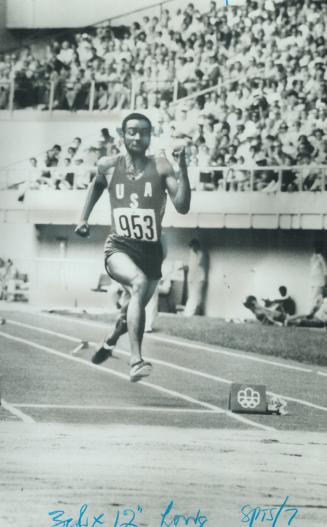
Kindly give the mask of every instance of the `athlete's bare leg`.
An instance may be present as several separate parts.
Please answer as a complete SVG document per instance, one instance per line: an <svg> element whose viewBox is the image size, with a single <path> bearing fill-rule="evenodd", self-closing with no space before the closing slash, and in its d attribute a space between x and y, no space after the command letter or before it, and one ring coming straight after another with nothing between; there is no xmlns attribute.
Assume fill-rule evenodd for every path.
<svg viewBox="0 0 327 527"><path fill-rule="evenodd" d="M112 331L105 337L104 342L107 346L111 347L115 346L120 337L127 332L127 312L128 306L130 299L130 294L128 290L124 288L125 289L121 301L120 299L121 304L119 316L115 324L114 330Z"/></svg>
<svg viewBox="0 0 327 527"><path fill-rule="evenodd" d="M128 289L130 293L130 299L127 309L127 327L129 336L131 352L130 364L132 365L142 360L142 354L141 349L144 331L145 321L145 306L153 294L158 283L158 280L151 280L139 269L129 256L122 252L118 252L111 255L107 260L107 266L113 279L120 283Z"/></svg>

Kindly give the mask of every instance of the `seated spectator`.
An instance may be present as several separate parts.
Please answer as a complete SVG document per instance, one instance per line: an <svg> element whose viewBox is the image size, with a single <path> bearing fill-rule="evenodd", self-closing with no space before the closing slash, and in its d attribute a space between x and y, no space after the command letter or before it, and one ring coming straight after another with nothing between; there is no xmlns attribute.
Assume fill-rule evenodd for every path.
<svg viewBox="0 0 327 527"><path fill-rule="evenodd" d="M57 56L57 59L61 62L67 66L69 66L71 63L73 59L73 54L74 52L68 41L63 41L61 45L61 47L60 51Z"/></svg>
<svg viewBox="0 0 327 527"><path fill-rule="evenodd" d="M102 110L106 110L108 106L108 87L106 83L102 82L98 84L94 107L97 109Z"/></svg>
<svg viewBox="0 0 327 527"><path fill-rule="evenodd" d="M278 178L278 174L277 174L271 170L254 170L254 189L259 191L266 192L277 192L280 188L280 184Z"/></svg>
<svg viewBox="0 0 327 527"><path fill-rule="evenodd" d="M110 110L115 109L120 110L128 107L130 94L130 90L123 85L123 83L119 82L117 75L117 79L112 89L111 89L108 101L108 105L107 109Z"/></svg>
<svg viewBox="0 0 327 527"><path fill-rule="evenodd" d="M250 175L249 171L238 168L240 167L234 168L234 166L239 164L236 157L231 156L226 164L230 167L226 173L225 190L230 191L246 191L250 190Z"/></svg>
<svg viewBox="0 0 327 527"><path fill-rule="evenodd" d="M288 192L298 190L298 183L296 173L294 170L288 169L283 169L281 173L281 190L284 192ZM280 157L281 164L284 165L291 166L295 164L295 161L288 155L283 153Z"/></svg>
<svg viewBox="0 0 327 527"><path fill-rule="evenodd" d="M298 182L299 188L302 188L302 190L318 191L322 190L323 186L323 182L322 175L321 171L315 167L315 164L312 159L309 155L303 155L298 162L299 165L303 165L302 169L298 171Z"/></svg>
<svg viewBox="0 0 327 527"><path fill-rule="evenodd" d="M60 154L62 149L61 146L56 144L51 148L53 149L48 150L46 154L45 165L47 167L57 166L58 164Z"/></svg>
<svg viewBox="0 0 327 527"><path fill-rule="evenodd" d="M67 149L67 157L68 157L72 160L74 157L77 151L77 149L75 147L71 146L70 145Z"/></svg>
<svg viewBox="0 0 327 527"><path fill-rule="evenodd" d="M71 166L71 158L67 157L63 159L63 165L58 170L56 175L55 188L61 190L69 190L73 189L74 185L74 179L75 177L74 170Z"/></svg>
<svg viewBox="0 0 327 527"><path fill-rule="evenodd" d="M75 160L74 164L75 184L75 188L78 189L86 189L90 183L91 180L92 170L90 167L86 167L84 164L84 160L80 158L79 158Z"/></svg>
<svg viewBox="0 0 327 527"><path fill-rule="evenodd" d="M277 298L273 300L263 299L266 307L274 308L279 311L285 314L290 315L294 315L296 310L295 302L292 297L287 295L287 288L284 286L279 286L279 292L282 298Z"/></svg>
<svg viewBox="0 0 327 527"><path fill-rule="evenodd" d="M250 294L246 299L243 305L253 313L258 321L259 321L264 325L274 325L283 326L284 322L286 319L285 315L279 311L272 309L267 308L259 304L259 303L256 297Z"/></svg>
<svg viewBox="0 0 327 527"><path fill-rule="evenodd" d="M71 147L75 149L75 151L79 150L80 146L81 148L82 139L79 137L75 137L72 142L71 145Z"/></svg>
<svg viewBox="0 0 327 527"><path fill-rule="evenodd" d="M312 327L316 327L320 328L322 327L327 328L327 288L324 287L322 294L317 297L316 302L311 311L307 314L302 314L291 316L287 316L284 325L289 326Z"/></svg>

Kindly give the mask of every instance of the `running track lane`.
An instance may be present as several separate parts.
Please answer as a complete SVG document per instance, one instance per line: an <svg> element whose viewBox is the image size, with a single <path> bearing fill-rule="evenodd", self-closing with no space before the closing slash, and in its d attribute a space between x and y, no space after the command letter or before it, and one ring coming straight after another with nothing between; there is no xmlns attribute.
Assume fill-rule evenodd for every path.
<svg viewBox="0 0 327 527"><path fill-rule="evenodd" d="M196 426L205 427L218 426L222 427L238 425L266 430L270 427L253 423L244 417L232 414L217 406L203 402L187 394L160 386L150 382L145 382L134 385L130 383L127 375L114 369L95 366L89 362L28 339L0 332L1 341L6 340L3 363L9 365L8 370L4 369L4 377L7 382L4 386L5 402L8 408L28 409L28 414L38 420L39 415L46 413L46 418L51 414L53 420L90 422L90 414L92 422L108 422L107 411L117 414L109 422L131 422L131 414L138 424L159 424L185 426L194 426L193 415L201 417ZM111 377L108 391L108 381L103 385L104 374ZM26 397L32 398L38 402L27 402ZM70 366L61 364L69 360ZM69 402L58 403L63 398ZM226 422L218 422L221 416ZM48 397L48 401L44 403L44 397ZM133 411L136 405L139 411ZM142 411L142 404L147 407ZM104 395L108 397L104 403ZM116 401L112 400L115 393ZM22 354L26 355L22 361ZM88 371L92 370L93 375Z"/></svg>
<svg viewBox="0 0 327 527"><path fill-rule="evenodd" d="M171 342L163 342L157 338L146 339L148 349L155 364L154 374L150 377L153 382L156 374L160 381L165 380L163 388L179 392L207 405L208 410L218 407L225 409L230 380L240 380L241 373L249 379L250 372L257 377L252 382L258 382L259 375L267 374L267 367L268 361L241 360L241 354L225 353L214 353L216 349L203 346L201 353L201 371L199 367L199 351L194 349L194 344L188 343L187 349L179 345L172 346ZM292 388L292 395L288 393L290 410L290 415L286 417L266 416L248 416L253 423L273 426L284 429L321 429L325 418L324 407L312 401L312 376L315 372L302 365L297 366L292 362L292 369L284 361L280 364L270 367L268 388L272 387L272 378L276 379L272 391L285 394L285 387ZM10 333L16 336L21 331L20 339L26 337L26 332L32 333L32 341L39 342L45 338L56 339L56 345L66 339L65 350L75 348L81 337L85 338L91 335L99 341L103 335L103 325L77 320L68 320L63 317L25 314L15 314L15 318L19 320L23 318L28 327L6 324L6 332L10 327ZM106 362L104 368L114 367L115 371L127 373L126 358L126 350L122 349L116 356L123 357L123 361L115 359ZM315 386L315 390L324 393L326 378L315 376L315 383L320 382L321 386ZM222 367L232 373L229 378L220 376ZM311 398L302 398L307 384L311 389L307 391ZM83 357L87 359L91 356L92 351L83 351ZM189 413L188 417L193 423L198 419ZM42 329L54 333L46 335L38 330ZM284 387L284 392L275 388ZM244 365L240 374L240 363ZM246 363L250 369L243 368ZM222 424L217 422L216 427ZM66 338L70 336L71 342ZM9 314L13 319L13 313ZM191 361L195 361L194 367Z"/></svg>

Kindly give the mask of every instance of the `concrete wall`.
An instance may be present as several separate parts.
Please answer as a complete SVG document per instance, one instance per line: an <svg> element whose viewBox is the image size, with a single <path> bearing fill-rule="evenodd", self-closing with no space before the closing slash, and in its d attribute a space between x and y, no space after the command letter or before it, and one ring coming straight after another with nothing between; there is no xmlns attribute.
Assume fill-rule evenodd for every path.
<svg viewBox="0 0 327 527"><path fill-rule="evenodd" d="M188 258L187 243L194 237L199 238L208 251L210 264L206 305L206 315L211 316L218 316L226 318L249 318L250 312L243 307L242 303L247 295L253 294L259 298L273 298L278 297L278 287L285 284L297 303L298 311L302 312L308 310L309 296L309 284L306 280L309 270L309 262L312 251L313 242L316 234L312 231L270 231L211 229L196 230L182 229L168 229L167 234L170 249L168 258L184 260L186 264Z"/></svg>
<svg viewBox="0 0 327 527"><path fill-rule="evenodd" d="M168 243L168 259L188 263L188 241L197 236L208 250L210 262L206 308L206 315L228 318L245 318L251 315L241 304L247 295L254 294L259 298L278 296L278 287L285 284L296 301L298 310L302 312L308 310L309 294L308 271L313 242L317 234L313 231L279 231L208 229L178 229L170 228L165 230ZM29 273L31 281L31 302L36 305L48 306L53 305L105 307L113 308L113 298L108 295L90 292L96 285L100 274L104 272L103 263L103 245L108 229L101 226L93 226L91 239L81 240L73 233L73 226L57 225L39 226L16 224L0 224L1 256L12 257L21 271Z"/></svg>
<svg viewBox="0 0 327 527"><path fill-rule="evenodd" d="M19 44L19 38L10 32L7 27L7 0L0 0L0 49L6 49L20 45Z"/></svg>
<svg viewBox="0 0 327 527"><path fill-rule="evenodd" d="M160 11L160 2L153 0L125 0L119 3L112 0L94 0L90 1L84 0L56 0L54 8L54 0L7 0L8 5L7 18L7 28L62 28L66 27L70 28L87 26L109 18L114 18L115 25L127 25L136 20L140 19L145 14L152 16L157 15ZM190 0L172 0L168 1L163 0L163 3L174 12L179 6L184 7ZM203 12L207 11L210 0L196 0L192 2ZM244 5L245 0L229 0L229 5ZM217 5L223 6L226 0L216 0ZM146 7L146 11L136 12Z"/></svg>
<svg viewBox="0 0 327 527"><path fill-rule="evenodd" d="M122 22L129 23L124 15L128 13L155 4L159 3L154 0L124 0L124 2L118 3L111 0L94 0L90 1L84 0L56 0L55 7L53 0L8 0L7 23L7 27L12 28L70 28L87 26L109 18L121 16ZM160 8L156 8L157 13Z"/></svg>

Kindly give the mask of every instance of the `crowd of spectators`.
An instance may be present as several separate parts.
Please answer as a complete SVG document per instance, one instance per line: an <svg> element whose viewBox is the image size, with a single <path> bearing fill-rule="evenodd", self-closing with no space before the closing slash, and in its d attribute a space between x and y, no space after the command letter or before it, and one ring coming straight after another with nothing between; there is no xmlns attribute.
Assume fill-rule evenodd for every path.
<svg viewBox="0 0 327 527"><path fill-rule="evenodd" d="M312 165L312 169L307 165L295 167L271 167L259 166L248 161L246 165L235 159L235 166L232 159L226 166L222 155L215 161L211 159L210 148L206 142L198 143L197 132L192 136L187 136L182 134L191 185L192 190L253 191L270 192L288 190L327 190L327 180L325 171L323 166ZM125 152L122 135L119 128L112 127L110 133L108 128L101 128L98 138L94 139L75 137L70 143L65 145L55 144L44 153L36 157L30 157L18 171L13 170L14 180L8 183L7 188L19 189L19 201L24 201L26 190L45 189L63 190L78 189L86 189L96 173L98 160L103 156L113 156ZM163 125L153 127L151 144L149 154L166 156L178 171L178 166L173 156L173 146L180 143L180 134L176 132L176 125L167 122L167 127ZM229 155L234 155L233 147L228 147ZM292 186L288 179L292 176Z"/></svg>
<svg viewBox="0 0 327 527"><path fill-rule="evenodd" d="M88 141L79 137L75 137L70 144L64 146L56 144L42 155L36 157L32 157L27 160L24 167L18 172L24 176L24 180L17 183L14 182L10 187L19 189L19 201L24 201L26 190L47 189L59 190L80 189L86 189L89 185L96 173L97 162L102 156L107 155L111 156L120 153L122 146L122 140L120 135L115 131L114 135L110 134L108 128L102 128L98 138Z"/></svg>
<svg viewBox="0 0 327 527"><path fill-rule="evenodd" d="M73 33L48 45L42 59L26 47L20 53L0 58L0 82L14 74L16 83L15 102L17 107L36 106L47 109L49 97L49 80L54 81L54 108L76 110L89 108L91 94L90 83L95 80L94 108L100 110L124 109L130 106L132 82L136 108L151 113L156 138L160 138L163 149L173 136L185 137L189 167L201 167L201 184L205 189L244 190L251 188L264 191L321 190L326 188L324 172L319 166L327 163L327 3L319 0L248 0L243 7L218 7L213 0L207 13L200 12L191 2L183 9L162 9L159 17L144 16L118 33L107 24L84 33ZM173 85L176 78L178 82L178 99L196 92L200 94L177 104L173 101ZM229 170L205 171L203 167L215 165ZM244 167L260 167L253 176ZM282 171L263 169L271 166L282 166ZM5 96L0 90L0 105ZM70 167L69 155L65 161ZM210 88L205 94L200 91Z"/></svg>

